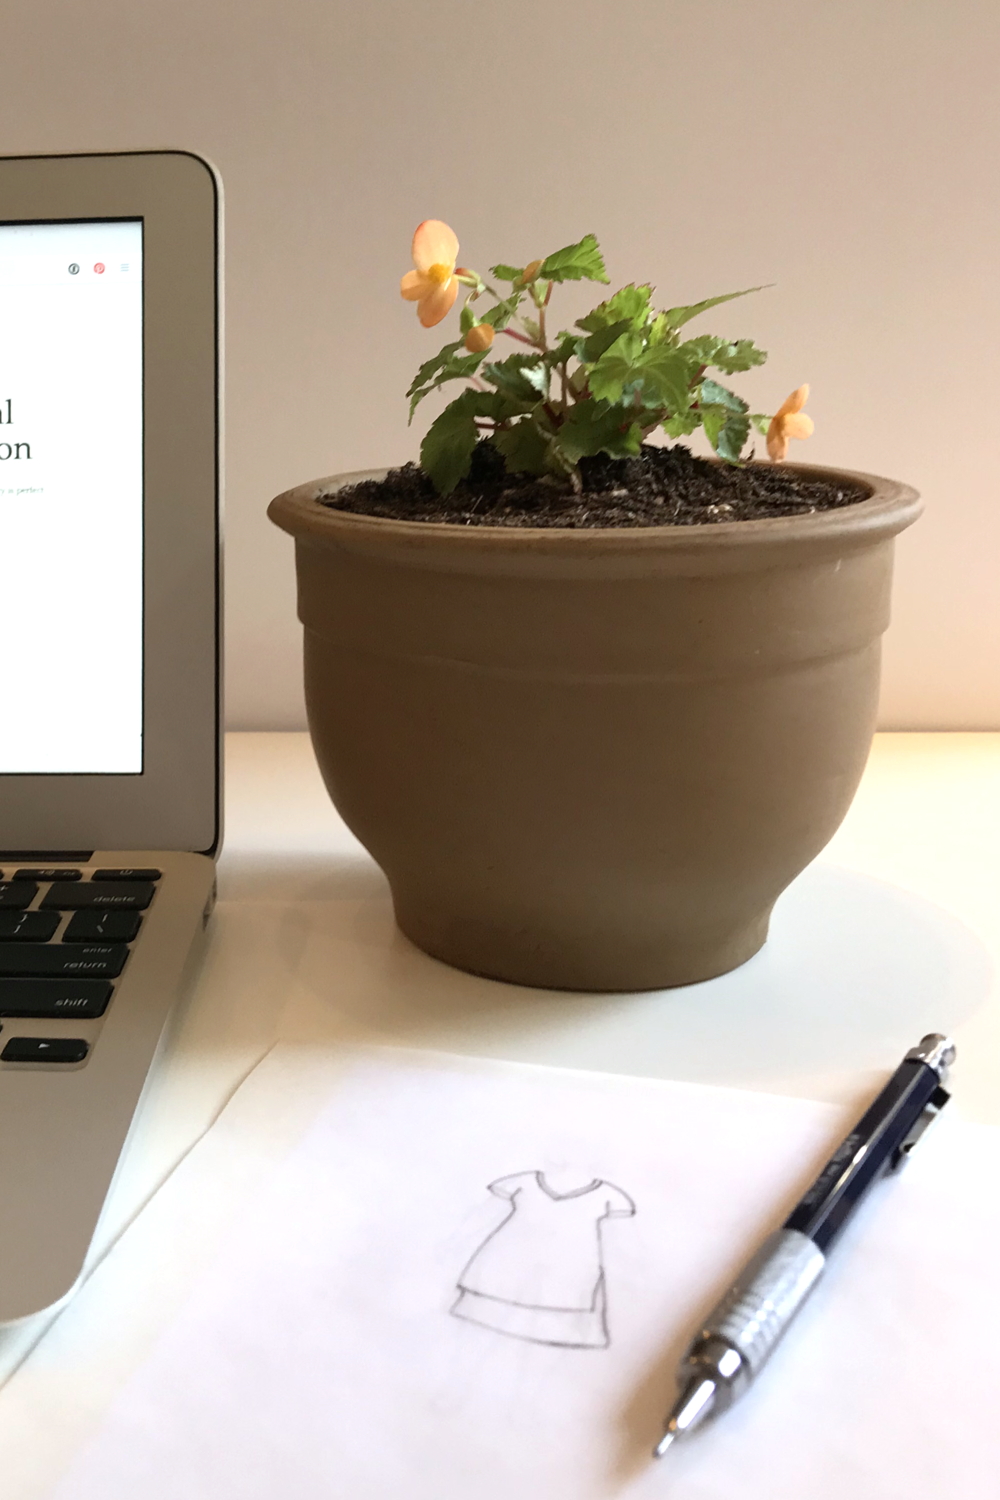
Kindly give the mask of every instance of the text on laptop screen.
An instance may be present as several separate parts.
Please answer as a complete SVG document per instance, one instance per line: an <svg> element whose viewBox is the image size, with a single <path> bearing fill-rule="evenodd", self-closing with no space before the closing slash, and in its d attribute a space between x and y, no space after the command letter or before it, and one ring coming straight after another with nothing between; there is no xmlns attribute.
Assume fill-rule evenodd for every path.
<svg viewBox="0 0 1000 1500"><path fill-rule="evenodd" d="M142 222L132 221L0 225L0 594L5 622L5 645L0 704L0 774L137 774L142 772L143 690L143 457Z"/></svg>

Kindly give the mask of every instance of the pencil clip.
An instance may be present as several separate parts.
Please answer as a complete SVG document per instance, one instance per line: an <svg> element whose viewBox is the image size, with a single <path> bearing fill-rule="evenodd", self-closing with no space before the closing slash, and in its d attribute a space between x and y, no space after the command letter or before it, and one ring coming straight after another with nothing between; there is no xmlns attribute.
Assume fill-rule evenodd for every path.
<svg viewBox="0 0 1000 1500"><path fill-rule="evenodd" d="M898 1172L908 1159L911 1152L928 1127L938 1116L941 1110L951 1097L949 1091L939 1086L931 1097L906 1137L891 1157L888 1169L889 1173Z"/></svg>

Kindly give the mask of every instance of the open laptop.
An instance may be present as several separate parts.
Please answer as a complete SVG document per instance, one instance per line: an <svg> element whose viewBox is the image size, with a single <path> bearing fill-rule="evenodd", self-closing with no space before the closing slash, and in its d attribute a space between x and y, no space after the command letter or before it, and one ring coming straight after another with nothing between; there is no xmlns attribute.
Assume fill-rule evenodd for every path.
<svg viewBox="0 0 1000 1500"><path fill-rule="evenodd" d="M214 899L214 858L220 841L219 702L219 182L207 163L185 152L0 158L0 604L4 644L0 683L0 1324L14 1322L61 1301L75 1286L172 1005L192 975Z"/></svg>

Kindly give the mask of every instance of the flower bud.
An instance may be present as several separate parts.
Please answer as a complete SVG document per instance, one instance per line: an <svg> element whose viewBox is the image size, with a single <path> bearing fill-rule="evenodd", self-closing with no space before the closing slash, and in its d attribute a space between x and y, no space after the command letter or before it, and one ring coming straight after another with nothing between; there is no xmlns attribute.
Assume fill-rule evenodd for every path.
<svg viewBox="0 0 1000 1500"><path fill-rule="evenodd" d="M465 337L464 343L467 350L472 353L483 353L490 349L495 337L495 331L492 325L488 323L478 323L469 330Z"/></svg>
<svg viewBox="0 0 1000 1500"><path fill-rule="evenodd" d="M522 284L526 285L534 280L537 276L543 264L542 260L537 259L530 262L524 269L522 273L521 280Z"/></svg>

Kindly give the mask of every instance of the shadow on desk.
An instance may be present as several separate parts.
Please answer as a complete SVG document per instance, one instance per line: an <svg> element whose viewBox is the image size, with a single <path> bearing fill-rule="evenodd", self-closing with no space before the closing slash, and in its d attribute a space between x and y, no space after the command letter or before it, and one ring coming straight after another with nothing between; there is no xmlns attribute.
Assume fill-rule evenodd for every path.
<svg viewBox="0 0 1000 1500"><path fill-rule="evenodd" d="M849 1075L890 1065L927 1030L953 1030L976 1011L991 991L992 958L977 936L954 916L921 896L832 864L816 863L794 882L775 908L769 942L753 960L731 973L700 984L641 994L591 995L522 988L456 971L418 951L395 927L386 881L367 857L318 855L280 860L245 856L223 882L221 916L227 968L247 986L276 986L285 1004L280 1034L288 1040L382 1041L635 1074L767 1088L771 1079L802 1079L801 1092L823 1094L815 1079Z"/></svg>

